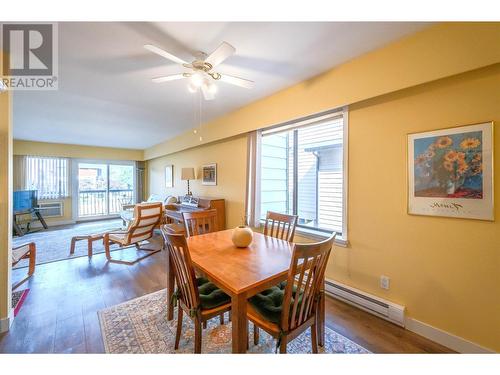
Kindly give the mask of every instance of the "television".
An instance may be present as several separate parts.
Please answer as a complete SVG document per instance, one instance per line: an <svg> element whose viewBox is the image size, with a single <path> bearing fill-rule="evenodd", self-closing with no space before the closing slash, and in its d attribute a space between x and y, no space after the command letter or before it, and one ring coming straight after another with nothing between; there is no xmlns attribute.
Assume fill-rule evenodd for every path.
<svg viewBox="0 0 500 375"><path fill-rule="evenodd" d="M38 207L37 196L37 190L24 190L20 191L15 191L13 194L13 213L28 212L32 211Z"/></svg>

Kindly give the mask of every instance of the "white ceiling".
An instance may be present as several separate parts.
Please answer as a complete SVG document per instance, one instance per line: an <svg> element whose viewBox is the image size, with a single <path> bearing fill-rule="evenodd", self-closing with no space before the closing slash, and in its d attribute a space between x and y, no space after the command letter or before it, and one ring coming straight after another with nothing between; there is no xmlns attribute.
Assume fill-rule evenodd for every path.
<svg viewBox="0 0 500 375"><path fill-rule="evenodd" d="M426 27L429 23L371 23L367 22L287 23L125 23L114 22L97 23L59 23L59 91L19 91L14 93L14 138L19 139L75 144L144 149L173 137L197 125L196 112L197 96L187 91L187 82L183 80L156 84L151 82L152 77L183 72L184 68L145 50L143 44L154 44L188 61L192 61L195 51L211 52L224 40L236 47L236 54L219 66L218 71L255 81L255 88L248 90L217 81L218 91L215 101L202 101L202 120L205 122L320 73L362 54Z"/></svg>

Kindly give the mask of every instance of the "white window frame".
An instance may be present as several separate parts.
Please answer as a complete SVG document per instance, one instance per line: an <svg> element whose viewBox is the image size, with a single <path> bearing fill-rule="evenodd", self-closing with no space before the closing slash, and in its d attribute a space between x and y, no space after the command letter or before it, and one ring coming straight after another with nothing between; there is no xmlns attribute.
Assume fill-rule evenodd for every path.
<svg viewBox="0 0 500 375"><path fill-rule="evenodd" d="M284 124L272 126L262 130L262 136L313 125L342 115L343 121L343 161L342 165L343 171L343 182L342 186L343 190L342 199L342 236L335 239L336 244L344 247L348 247L348 164L348 128L349 130L348 105L339 109L333 110L304 118L291 121ZM296 233L309 238L321 240L328 237L329 232L312 228L308 228L297 226Z"/></svg>

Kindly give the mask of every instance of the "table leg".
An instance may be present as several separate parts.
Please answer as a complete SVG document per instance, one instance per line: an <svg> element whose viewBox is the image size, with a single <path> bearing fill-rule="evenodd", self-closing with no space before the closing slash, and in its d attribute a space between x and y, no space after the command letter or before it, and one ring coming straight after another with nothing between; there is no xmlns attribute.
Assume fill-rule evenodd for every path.
<svg viewBox="0 0 500 375"><path fill-rule="evenodd" d="M170 320L169 321L173 319L174 307L174 302L172 297L174 293L175 284L174 269L173 265L172 265L170 257L167 250L167 263L168 267L167 272L167 308L168 306L167 313L167 320Z"/></svg>
<svg viewBox="0 0 500 375"><path fill-rule="evenodd" d="M232 296L232 353L245 353L247 349L247 344L248 340L247 335L247 302L245 294L238 295Z"/></svg>

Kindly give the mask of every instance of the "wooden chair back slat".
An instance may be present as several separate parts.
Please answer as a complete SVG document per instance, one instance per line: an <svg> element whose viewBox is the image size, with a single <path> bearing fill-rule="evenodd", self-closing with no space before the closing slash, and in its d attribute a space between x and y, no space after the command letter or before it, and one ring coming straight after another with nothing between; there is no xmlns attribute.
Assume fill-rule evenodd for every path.
<svg viewBox="0 0 500 375"><path fill-rule="evenodd" d="M269 236L292 242L294 235L298 219L298 215L289 215L268 211L266 217L264 229L264 235L269 235Z"/></svg>
<svg viewBox="0 0 500 375"><path fill-rule="evenodd" d="M286 285L283 303L283 308L281 320L281 328L285 332L295 329L310 319L316 312L319 294L321 290L326 267L336 234L334 234L329 238L323 242L308 244L294 244L294 247ZM295 285L296 290L294 294L293 290ZM294 300L292 305L292 296Z"/></svg>
<svg viewBox="0 0 500 375"><path fill-rule="evenodd" d="M174 267L174 272L179 292L178 298L189 310L197 310L200 304L198 290L195 273L192 263L186 239L183 234L170 234L163 226L161 229L170 258Z"/></svg>
<svg viewBox="0 0 500 375"><path fill-rule="evenodd" d="M189 212L184 212L182 213L187 237L195 236L207 233L218 231L217 213L217 209L208 210Z"/></svg>

